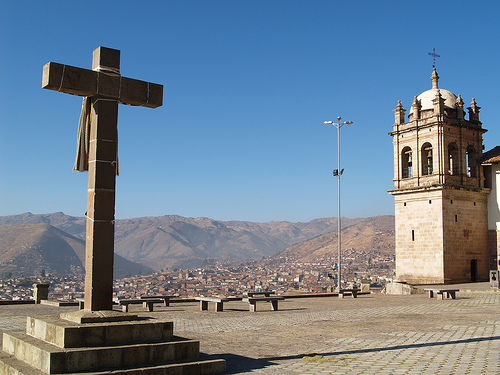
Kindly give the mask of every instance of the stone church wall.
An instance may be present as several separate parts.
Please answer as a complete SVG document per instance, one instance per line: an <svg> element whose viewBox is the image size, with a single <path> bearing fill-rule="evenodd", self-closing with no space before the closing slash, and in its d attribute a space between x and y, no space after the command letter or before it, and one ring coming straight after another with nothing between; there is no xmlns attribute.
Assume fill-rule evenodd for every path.
<svg viewBox="0 0 500 375"><path fill-rule="evenodd" d="M444 260L442 250L443 243L442 218L440 207L440 191L422 191L409 194L401 194L395 195L395 204L396 262L396 279L403 282L414 283L444 283Z"/></svg>
<svg viewBox="0 0 500 375"><path fill-rule="evenodd" d="M452 283L478 281L487 281L489 277L489 255L488 246L487 211L486 194L462 189L448 189L443 190L443 219L444 243L443 250L445 255L444 262L445 283Z"/></svg>
<svg viewBox="0 0 500 375"><path fill-rule="evenodd" d="M482 193L460 189L446 189L413 191L409 194L399 194L395 196L396 220L396 279L403 282L424 284L470 282L474 278L478 281L487 281L490 267L489 261L487 219L486 195Z"/></svg>

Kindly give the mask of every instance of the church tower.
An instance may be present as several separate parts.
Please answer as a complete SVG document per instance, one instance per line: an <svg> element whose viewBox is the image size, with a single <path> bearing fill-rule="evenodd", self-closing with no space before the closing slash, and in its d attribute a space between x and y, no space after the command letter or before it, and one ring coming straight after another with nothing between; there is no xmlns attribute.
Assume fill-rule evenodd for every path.
<svg viewBox="0 0 500 375"><path fill-rule="evenodd" d="M447 90L438 88L439 77L434 67L431 77L432 88L415 97L405 123L405 110L399 100L395 111L395 121L392 132L394 151L394 189L388 192L394 196L395 204L396 266L396 280L414 284L453 283L489 280L489 268L487 198L490 189L484 188L482 170L478 163L483 151L482 136L486 131L479 120L479 108L473 97L466 120L463 99Z"/></svg>

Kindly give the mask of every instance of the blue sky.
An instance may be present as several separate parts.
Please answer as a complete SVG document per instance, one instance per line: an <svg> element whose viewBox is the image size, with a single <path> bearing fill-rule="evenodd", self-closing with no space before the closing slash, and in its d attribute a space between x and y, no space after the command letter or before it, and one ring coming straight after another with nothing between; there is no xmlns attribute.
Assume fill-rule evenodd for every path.
<svg viewBox="0 0 500 375"><path fill-rule="evenodd" d="M337 215L337 181L331 174L337 166L337 129L322 123L340 116L355 123L341 129L342 195L342 215L352 218L394 213L392 197L385 191L392 188L393 156L391 132L397 100L408 110L414 96L431 88L432 58L427 54L436 47L440 87L461 95L468 106L473 96L482 108L480 118L488 132L484 136L487 151L500 143L495 92L499 86L500 1L429 1L406 2L398 1L164 1L33 1L3 2L0 17L0 113L0 215L61 212L82 217L86 209L87 173L72 172L81 102L79 97L41 89L42 66L50 61L91 69L92 51L100 45L121 50L121 75L164 85L164 105L158 109L119 106L119 145L120 175L117 179L116 217L121 218L175 214L192 217L204 216L220 220L244 220L264 222L273 220L302 221Z"/></svg>

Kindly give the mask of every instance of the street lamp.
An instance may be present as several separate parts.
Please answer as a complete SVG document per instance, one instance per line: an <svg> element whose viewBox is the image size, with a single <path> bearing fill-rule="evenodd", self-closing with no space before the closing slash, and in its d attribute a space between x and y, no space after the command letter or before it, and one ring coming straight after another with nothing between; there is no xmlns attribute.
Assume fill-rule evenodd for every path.
<svg viewBox="0 0 500 375"><path fill-rule="evenodd" d="M334 125L337 129L338 151L338 169L333 170L333 176L337 177L338 183L338 266L337 264L338 272L337 287L339 294L341 290L341 216L340 193L340 178L344 171L344 169L340 169L340 129L345 125L351 125L354 123L351 121L345 121L341 122L342 118L340 116L336 118L338 122L336 123L332 121L325 121L324 124L327 125Z"/></svg>

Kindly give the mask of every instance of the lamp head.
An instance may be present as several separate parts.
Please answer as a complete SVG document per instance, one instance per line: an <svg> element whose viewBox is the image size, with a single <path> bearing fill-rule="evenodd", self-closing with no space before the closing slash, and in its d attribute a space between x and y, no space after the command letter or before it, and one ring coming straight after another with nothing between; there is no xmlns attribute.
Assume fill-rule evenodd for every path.
<svg viewBox="0 0 500 375"><path fill-rule="evenodd" d="M329 125L333 123L332 121L324 121L325 126L326 125Z"/></svg>
<svg viewBox="0 0 500 375"><path fill-rule="evenodd" d="M339 116L338 115L337 119L339 122L343 119Z"/></svg>

